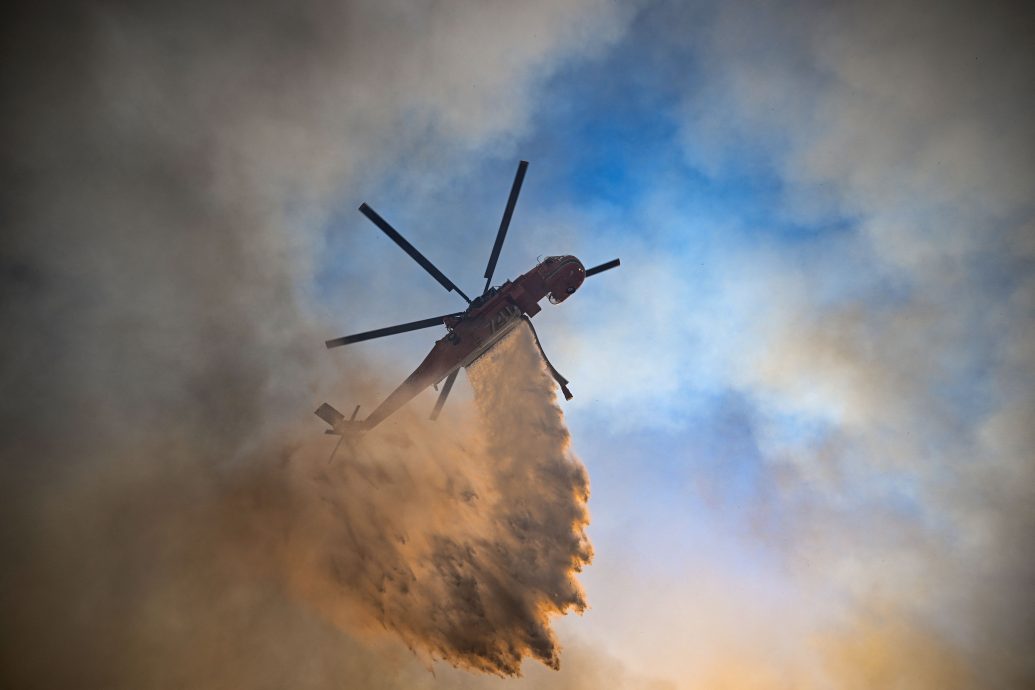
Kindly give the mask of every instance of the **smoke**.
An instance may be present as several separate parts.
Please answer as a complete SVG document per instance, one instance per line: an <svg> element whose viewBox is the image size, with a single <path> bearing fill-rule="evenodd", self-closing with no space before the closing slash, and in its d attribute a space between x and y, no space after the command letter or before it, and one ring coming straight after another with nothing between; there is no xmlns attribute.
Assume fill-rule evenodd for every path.
<svg viewBox="0 0 1035 690"><path fill-rule="evenodd" d="M526 655L556 669L559 665L558 644L549 626L549 617L571 610L583 611L587 603L573 575L592 557L585 534L588 481L584 468L570 455L568 434L554 398L553 384L527 328L519 328L469 369L480 413L479 429L422 430L415 420L350 444L331 470L320 473L329 520L318 530L322 540L313 565L316 572L327 571L330 580L312 582L306 572L304 586L318 591L325 607L342 598L355 599L374 622L398 633L415 651L467 668L503 675L516 675Z"/></svg>
<svg viewBox="0 0 1035 690"><path fill-rule="evenodd" d="M795 639L794 644L808 656L774 658L759 649L732 654L731 648L721 651L695 672L688 687L721 690L778 690L840 688L847 690L873 690L879 688L898 688L904 690L962 690L979 687L971 670L963 662L957 650L936 632L911 622L898 611L864 611L843 626L808 639Z"/></svg>
<svg viewBox="0 0 1035 690"><path fill-rule="evenodd" d="M585 534L588 481L583 466L574 459L550 378L527 329L521 327L470 369L480 413L479 422L430 424L407 411L363 439L347 441L331 464L326 457L331 445L259 450L232 472L216 475L197 457L142 447L140 453L161 452L162 465L133 460L92 467L45 499L29 547L5 582L5 670L17 687L176 687L269 686L298 685L308 663L321 673L313 688L342 681L333 675L335 646L342 644L341 675L351 677L363 654L355 640L399 636L426 664L438 658L458 667L502 675L517 675L526 656L558 669L561 655L549 618L587 606L574 574L592 557Z"/></svg>
<svg viewBox="0 0 1035 690"><path fill-rule="evenodd" d="M401 637L423 656L500 674L515 673L526 655L556 666L559 652L548 616L585 605L570 572L589 556L582 532L586 479L559 435L527 457L528 471L472 428L429 430L403 416L376 441L362 442L328 468L313 404L389 389L357 364L335 371L320 343L327 335L318 282L325 224L343 188L375 182L402 160L436 160L494 143L506 145L525 124L528 96L559 60L589 52L617 31L616 15L606 3L576 1L532 6L461 4L420 9L388 3L26 3L10 9L4 32L0 271L0 380L5 394L0 399L0 607L3 684L15 687L337 687L354 673L366 687L387 687L415 676L364 658L372 639ZM501 471L562 486L522 486L521 503L502 504L511 488L491 464L498 457ZM351 295L363 294L363 280L346 276Z"/></svg>

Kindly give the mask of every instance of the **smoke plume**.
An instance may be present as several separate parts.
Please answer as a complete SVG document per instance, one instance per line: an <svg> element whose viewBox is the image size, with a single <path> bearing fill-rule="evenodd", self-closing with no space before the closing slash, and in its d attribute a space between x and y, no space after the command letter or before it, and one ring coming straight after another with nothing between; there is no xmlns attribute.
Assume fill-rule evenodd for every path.
<svg viewBox="0 0 1035 690"><path fill-rule="evenodd" d="M592 556L584 531L589 484L583 467L572 456L553 386L527 330L522 327L470 369L480 413L478 422L430 424L408 409L367 437L347 441L329 464L326 446L262 448L230 472L214 473L195 457L159 448L139 448L140 454L160 453L162 465L129 460L92 468L46 498L27 550L5 582L5 664L10 682L19 687L60 687L71 683L93 687L218 687L243 683L296 684L305 665L284 655L329 663L317 650L336 640L347 650L354 640L396 634L426 663L438 658L458 667L502 675L517 675L526 656L558 669L559 651L549 618L587 605L574 575ZM352 676L362 651L347 652L340 678Z"/></svg>
<svg viewBox="0 0 1035 690"><path fill-rule="evenodd" d="M422 656L499 674L513 674L527 655L556 667L559 649L548 627L549 615L585 606L570 572L589 557L583 535L585 475L568 453L558 411L549 403L549 424L520 410L550 400L544 385L483 409L491 437L472 427L430 429L405 414L328 465L313 406L321 400L383 394L394 382L375 380L358 362L336 371L321 344L329 323L318 284L326 222L343 190L375 181L401 160L437 159L511 136L525 123L527 93L558 58L583 53L614 30L607 6L580 1L537 5L414 7L375 2L26 3L8 9L0 77L4 96L0 199L4 231L0 247L0 379L5 394L0 399L0 670L4 687L340 687L344 678L370 688L413 683L363 655L372 639L401 637ZM506 449L505 426L548 445ZM502 376L502 365L485 365L483 389ZM366 294L362 281L342 276L350 296ZM544 378L521 359L520 339L512 356L535 381Z"/></svg>
<svg viewBox="0 0 1035 690"><path fill-rule="evenodd" d="M549 616L586 608L583 594L573 575L592 557L583 529L587 521L588 480L583 467L569 454L568 435L554 397L554 387L527 328L519 328L469 369L480 414L480 427L474 429L431 430L414 419L349 444L330 470L319 472L326 506L312 573L303 573L307 586L320 592L321 606L334 607L335 599L354 599L371 620L396 632L416 651L463 667L503 675L518 674L523 657L532 657L556 669L559 665L558 645L549 626Z"/></svg>

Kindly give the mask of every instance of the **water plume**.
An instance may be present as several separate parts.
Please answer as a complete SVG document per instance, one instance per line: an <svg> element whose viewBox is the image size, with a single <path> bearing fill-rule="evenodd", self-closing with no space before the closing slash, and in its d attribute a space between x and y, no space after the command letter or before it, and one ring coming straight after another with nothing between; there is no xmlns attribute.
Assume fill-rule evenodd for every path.
<svg viewBox="0 0 1035 690"><path fill-rule="evenodd" d="M583 529L587 523L588 480L584 467L570 454L568 433L549 377L528 329L521 326L468 370L479 412L480 427L440 426L403 418L343 447L333 469L319 474L326 511L320 530L325 536L316 561L326 579L306 574L305 590L330 610L340 610L339 598L349 599L372 620L397 633L421 656L444 659L457 666L502 675L517 675L526 655L556 669L559 665L558 645L549 625L550 616L586 607L583 592L573 576L593 555Z"/></svg>

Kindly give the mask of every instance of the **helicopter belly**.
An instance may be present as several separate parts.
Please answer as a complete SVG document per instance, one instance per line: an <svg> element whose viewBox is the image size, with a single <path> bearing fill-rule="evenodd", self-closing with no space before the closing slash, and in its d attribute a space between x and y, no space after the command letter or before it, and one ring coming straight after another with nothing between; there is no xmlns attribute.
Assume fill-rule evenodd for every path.
<svg viewBox="0 0 1035 690"><path fill-rule="evenodd" d="M515 307L503 311L491 322L490 334L460 362L460 366L467 368L487 352L504 337L522 322L520 310ZM504 319L499 317L506 313Z"/></svg>

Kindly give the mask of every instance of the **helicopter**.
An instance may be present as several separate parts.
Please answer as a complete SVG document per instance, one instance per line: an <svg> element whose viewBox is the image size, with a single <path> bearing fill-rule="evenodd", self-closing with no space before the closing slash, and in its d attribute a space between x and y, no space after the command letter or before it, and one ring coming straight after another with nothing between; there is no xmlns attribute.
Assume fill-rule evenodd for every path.
<svg viewBox="0 0 1035 690"><path fill-rule="evenodd" d="M527 272L498 286L492 286L492 277L507 233L528 165L528 161L520 161L484 275L486 281L482 294L472 300L371 207L364 202L358 210L404 251L449 292L455 292L468 303L467 310L332 339L325 342L327 349L436 326L445 326L447 332L412 373L364 420L355 419L361 406L356 406L349 419L325 401L314 413L331 427L325 433L343 436L371 430L428 387L444 381L430 416L433 421L438 418L460 370L469 366L521 323L527 323L546 366L568 401L573 397L567 386L568 382L547 359L530 318L542 310L538 303L546 296L552 304L560 304L573 294L586 278L619 266L618 258L588 269L576 257L569 255L547 257Z"/></svg>

